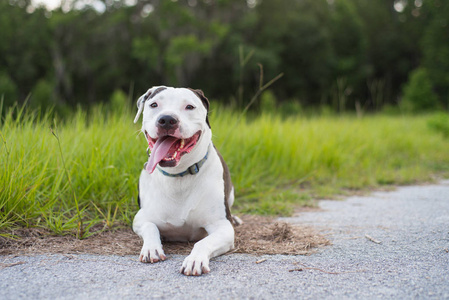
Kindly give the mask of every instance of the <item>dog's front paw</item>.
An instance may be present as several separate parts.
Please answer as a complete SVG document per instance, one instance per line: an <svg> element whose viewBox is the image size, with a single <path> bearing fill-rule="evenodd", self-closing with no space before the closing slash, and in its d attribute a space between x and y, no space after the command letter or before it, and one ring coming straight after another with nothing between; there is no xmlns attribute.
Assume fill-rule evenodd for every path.
<svg viewBox="0 0 449 300"><path fill-rule="evenodd" d="M164 251L162 250L162 246L153 247L149 247L144 245L142 248L139 259L141 262L148 263L155 263L161 260L162 261L166 260L166 257Z"/></svg>
<svg viewBox="0 0 449 300"><path fill-rule="evenodd" d="M188 276L190 275L197 276L208 273L210 272L209 263L209 259L207 256L201 255L196 255L192 254L185 258L185 259L180 270L181 273Z"/></svg>

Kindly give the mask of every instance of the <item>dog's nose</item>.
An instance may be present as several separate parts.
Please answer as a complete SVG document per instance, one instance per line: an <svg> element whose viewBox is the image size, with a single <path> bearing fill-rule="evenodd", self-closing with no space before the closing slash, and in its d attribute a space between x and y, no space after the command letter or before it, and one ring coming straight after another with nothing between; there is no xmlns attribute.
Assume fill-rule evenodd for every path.
<svg viewBox="0 0 449 300"><path fill-rule="evenodd" d="M168 115L162 115L164 116L160 116L157 121L157 125L159 128L167 130L176 128L178 125L178 120L172 116Z"/></svg>

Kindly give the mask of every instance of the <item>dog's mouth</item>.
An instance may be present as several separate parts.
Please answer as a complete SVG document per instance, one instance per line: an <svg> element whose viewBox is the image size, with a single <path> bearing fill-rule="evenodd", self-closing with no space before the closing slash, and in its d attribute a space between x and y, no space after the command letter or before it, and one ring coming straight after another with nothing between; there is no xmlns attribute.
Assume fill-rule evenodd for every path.
<svg viewBox="0 0 449 300"><path fill-rule="evenodd" d="M182 156L192 151L196 145L201 135L201 131L199 131L189 138L183 139L168 135L164 136L154 139L149 136L148 132L145 131L145 135L147 139L151 153L149 160L145 169L151 174L154 170L158 164L162 167L172 167L177 166Z"/></svg>

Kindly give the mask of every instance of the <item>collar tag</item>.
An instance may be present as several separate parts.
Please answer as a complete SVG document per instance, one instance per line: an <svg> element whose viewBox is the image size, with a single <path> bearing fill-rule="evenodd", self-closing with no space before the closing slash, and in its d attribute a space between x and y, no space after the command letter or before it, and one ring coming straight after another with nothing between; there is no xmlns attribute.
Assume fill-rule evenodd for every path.
<svg viewBox="0 0 449 300"><path fill-rule="evenodd" d="M195 164L189 167L188 170L190 174L194 175L198 173L199 172L199 168L198 163L195 163Z"/></svg>

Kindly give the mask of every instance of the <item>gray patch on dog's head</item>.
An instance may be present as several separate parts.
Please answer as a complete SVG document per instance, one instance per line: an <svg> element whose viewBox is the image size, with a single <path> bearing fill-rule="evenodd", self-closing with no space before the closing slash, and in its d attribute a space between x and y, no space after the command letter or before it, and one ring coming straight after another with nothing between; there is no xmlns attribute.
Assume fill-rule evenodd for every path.
<svg viewBox="0 0 449 300"><path fill-rule="evenodd" d="M202 90L196 89L196 90L189 88L188 89L190 90L198 96L202 102L205 107L207 111L206 118L206 122L209 127L210 129L211 127L211 126L209 122L208 116L210 103L208 99L205 96Z"/></svg>
<svg viewBox="0 0 449 300"><path fill-rule="evenodd" d="M150 89L143 95L137 100L137 103L138 111L134 120L134 122L135 124L138 120L143 110L145 102L150 99L154 97L159 93L168 88L164 86L163 86L155 88L156 87L154 87Z"/></svg>

